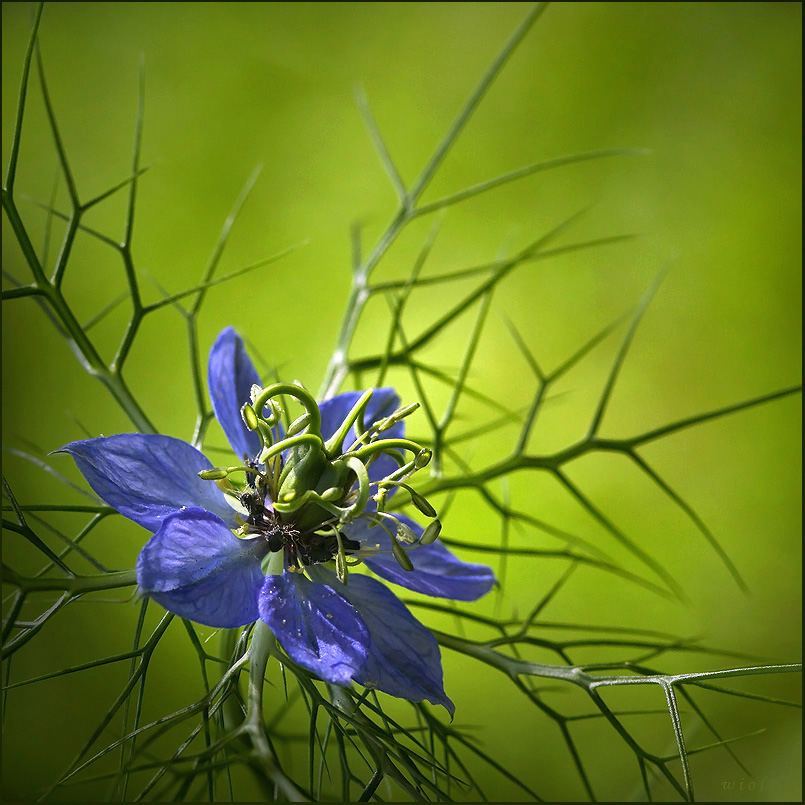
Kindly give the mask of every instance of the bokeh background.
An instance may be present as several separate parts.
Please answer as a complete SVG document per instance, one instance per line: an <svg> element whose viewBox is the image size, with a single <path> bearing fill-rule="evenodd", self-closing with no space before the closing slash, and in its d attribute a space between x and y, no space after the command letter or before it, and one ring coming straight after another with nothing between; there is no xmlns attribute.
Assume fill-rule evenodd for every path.
<svg viewBox="0 0 805 805"><path fill-rule="evenodd" d="M428 266L434 272L473 266L520 247L581 209L588 210L563 242L634 232L637 239L520 268L498 290L470 382L515 409L528 403L534 383L503 322L508 316L547 369L555 367L602 327L635 304L663 265L671 270L641 325L605 418L603 435L623 436L800 382L801 334L801 5L797 3L566 3L549 7L494 85L425 196L425 202L533 161L596 148L637 146L652 152L543 173L464 203L448 212ZM334 342L349 285L350 224L362 220L366 245L373 243L394 211L394 196L356 111L352 89L362 84L404 179L412 182L479 76L528 9L519 3L62 3L45 6L40 36L51 95L81 197L95 196L128 175L137 103L138 65L144 57L146 81L143 162L152 166L139 185L134 253L147 302L160 298L152 277L171 293L196 285L234 198L258 162L263 172L233 231L219 273L226 273L292 245L305 244L281 262L211 291L199 322L204 353L222 327L234 324L282 375L317 389ZM605 455L574 463L569 474L603 510L680 579L692 602L676 605L601 573L579 571L545 613L555 621L644 627L703 637L708 644L782 663L800 658L800 400L796 395L653 443L643 454L695 508L722 542L753 590L745 597L693 527L627 461ZM76 419L97 435L132 429L102 385L83 374L68 348L31 300L3 306L3 443L8 447L47 452L83 435ZM4 789L8 799L29 799L60 772L119 692L127 669L111 666L10 692L5 712ZM447 692L458 705L457 725L471 725L484 747L549 800L578 800L584 793L556 729L498 674L444 651ZM701 701L726 736L767 728L735 748L755 776L755 786L722 750L692 758L698 797L706 801L801 800L798 712L744 699L706 695ZM182 318L167 308L145 321L126 371L128 383L161 432L188 439L195 416ZM14 658L14 680L128 649L137 611L132 604L85 603L70 607ZM560 385L531 441L534 452L565 446L583 434L617 347L617 334L600 346ZM595 719L577 727L578 746L600 799L640 798L635 758ZM81 321L126 289L119 258L88 237L79 237L65 286ZM161 648L148 677L145 712L155 718L200 693L196 657L180 629ZM632 570L638 568L561 490L541 477L519 475L511 484L512 501L546 520L597 541ZM58 164L35 81L27 110L16 190L43 202L50 197ZM502 594L472 606L479 613L526 613L566 569L560 561L510 561ZM26 3L3 3L3 160L7 159L19 77L33 9ZM20 458L3 453L3 469L21 502L81 502L81 498ZM93 534L88 546L112 566L132 567L146 534L116 517ZM469 495L451 509L449 531L467 542L495 544L500 525ZM421 220L401 239L378 270L378 278L405 278L431 222ZM405 323L410 333L425 327L460 291L416 292ZM426 356L435 365L457 366L470 320L448 330ZM388 311L378 298L357 335L362 352L382 350ZM128 314L124 304L92 331L102 355L111 358ZM670 725L660 716L631 724L660 755L674 751ZM85 222L117 238L122 233L123 197L91 211ZM793 674L733 685L782 698L795 697L800 681ZM507 453L517 432L512 428L479 443L476 462ZM3 220L3 267L25 282L27 269ZM40 561L9 533L2 544L9 564L33 570ZM474 768L494 800L523 796L493 771ZM667 670L728 667L735 659L669 657ZM104 782L62 789L53 798L84 802L104 795ZM282 749L292 772L305 768L305 744L288 738ZM19 207L38 245L46 216L23 200ZM622 695L615 703L625 707L663 707L657 695ZM466 428L486 420L483 407L467 404L459 411ZM81 484L67 457L57 456L53 466ZM238 799L256 798L247 775L238 781ZM578 660L612 659L624 652L590 651ZM427 623L450 631L454 622L422 614ZM710 742L706 732L691 728L691 746ZM406 375L390 376L408 397L413 393ZM572 710L576 695L564 692L553 701ZM65 516L50 521L73 532L79 524ZM305 722L289 720L288 735L305 732ZM517 544L534 545L533 535L514 534ZM222 445L221 432L211 429L209 444ZM62 181L56 207L68 204Z"/></svg>

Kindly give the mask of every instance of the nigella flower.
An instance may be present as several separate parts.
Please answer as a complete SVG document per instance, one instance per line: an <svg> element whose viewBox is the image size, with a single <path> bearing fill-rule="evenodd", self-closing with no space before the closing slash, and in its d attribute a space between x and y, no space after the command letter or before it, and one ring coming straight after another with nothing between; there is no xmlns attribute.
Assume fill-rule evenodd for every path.
<svg viewBox="0 0 805 805"><path fill-rule="evenodd" d="M71 454L91 487L113 508L154 533L136 561L139 589L173 613L211 627L234 628L263 619L291 659L327 682L347 686L351 681L413 701L428 700L454 710L444 691L439 644L390 589L366 574L349 573L349 568L362 562L378 577L426 595L469 601L488 593L495 580L490 567L462 562L437 540L440 525L432 506L405 482L429 461L430 452L404 437L404 417L417 406L399 407L401 401L390 387L342 394L319 404L299 385L275 384L264 389L236 331L228 327L218 336L209 356L208 377L213 410L238 459L236 466L216 467L194 446L166 435L125 434L73 442L60 449ZM395 492L409 496L417 509L432 520L426 528L396 511L391 499ZM289 397L302 404L304 414L284 428L282 420Z"/></svg>

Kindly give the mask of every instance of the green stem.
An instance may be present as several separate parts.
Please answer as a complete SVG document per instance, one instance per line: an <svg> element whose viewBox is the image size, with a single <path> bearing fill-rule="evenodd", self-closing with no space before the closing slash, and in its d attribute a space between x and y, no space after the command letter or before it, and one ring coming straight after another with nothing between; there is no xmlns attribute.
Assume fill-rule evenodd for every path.
<svg viewBox="0 0 805 805"><path fill-rule="evenodd" d="M105 364L64 298L60 289L46 278L11 195L4 188L2 196L3 207L6 212L16 239L34 276L35 286L39 295L44 296L70 337L68 343L85 370L103 383L140 432L145 433L157 433L155 428L133 396L119 373L111 371Z"/></svg>
<svg viewBox="0 0 805 805"><path fill-rule="evenodd" d="M52 285L47 285L45 296L70 336L69 344L87 372L101 381L141 433L153 434L158 432L131 393L121 375L110 370L106 365L76 319L71 309L64 299L60 290Z"/></svg>
<svg viewBox="0 0 805 805"><path fill-rule="evenodd" d="M369 297L367 286L368 278L371 272L392 244L401 230L410 219L410 211L402 206L397 212L372 252L365 261L353 274L352 286L337 339L336 345L325 373L318 399L326 400L337 392L348 370L347 354L364 307Z"/></svg>
<svg viewBox="0 0 805 805"><path fill-rule="evenodd" d="M32 578L19 576L12 570L6 567L3 572L3 581L16 586L27 592L34 591L47 591L62 590L68 592L72 595L79 595L92 592L133 586L137 584L136 574L134 570L119 571L93 576L77 576L61 578L52 578L48 577Z"/></svg>
<svg viewBox="0 0 805 805"><path fill-rule="evenodd" d="M250 666L247 714L243 729L250 739L254 758L288 801L303 802L309 800L282 771L268 742L263 714L263 690L265 679L265 674L269 656L276 651L275 638L270 629L262 620L258 620L255 625L249 651L250 655Z"/></svg>
<svg viewBox="0 0 805 805"><path fill-rule="evenodd" d="M238 630L234 629L225 629L220 632L218 640L219 648L219 654L226 664L222 665L221 678L225 677L230 670L228 663L232 660L237 642ZM223 716L225 731L236 730L242 724L242 715L235 696L229 695L225 700L223 706Z"/></svg>

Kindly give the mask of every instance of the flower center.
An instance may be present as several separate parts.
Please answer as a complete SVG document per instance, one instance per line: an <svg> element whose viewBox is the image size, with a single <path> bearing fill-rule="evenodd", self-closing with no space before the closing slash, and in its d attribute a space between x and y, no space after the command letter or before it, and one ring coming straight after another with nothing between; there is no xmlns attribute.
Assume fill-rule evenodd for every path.
<svg viewBox="0 0 805 805"><path fill-rule="evenodd" d="M332 531L316 531L300 532L293 522L284 522L276 516L272 509L268 508L260 491L250 486L240 494L239 501L249 514L240 529L243 535L261 536L266 540L270 553L284 551L289 569L327 562L335 559L339 551L339 541ZM342 535L341 540L346 555L351 555L361 549L359 543Z"/></svg>
<svg viewBox="0 0 805 805"><path fill-rule="evenodd" d="M361 560L346 560L362 547L342 530L358 518L369 520L369 527L379 526L390 534L393 554L404 569L414 569L403 545L431 542L439 535L440 523L435 518L419 539L397 516L384 510L389 491L402 486L411 496L412 503L426 516L436 518L436 510L405 481L430 462L431 451L405 438L384 438L384 434L418 408L418 404L405 406L367 426L364 420L372 389L364 393L327 440L321 433L322 414L314 398L301 385L275 384L265 388L252 386L251 400L242 406L241 414L246 427L258 435L262 446L258 455L245 458L244 465L200 471L201 478L215 481L224 493L236 499L245 515L238 533L264 536L272 553L283 549L288 569L336 560L336 569L341 580L346 582L347 566ZM379 478L375 467L370 480L369 468L383 456L392 458L397 468ZM304 407L304 414L289 423L283 398L293 398ZM246 473L246 483L236 487L228 476L234 473ZM346 443L353 430L356 436Z"/></svg>

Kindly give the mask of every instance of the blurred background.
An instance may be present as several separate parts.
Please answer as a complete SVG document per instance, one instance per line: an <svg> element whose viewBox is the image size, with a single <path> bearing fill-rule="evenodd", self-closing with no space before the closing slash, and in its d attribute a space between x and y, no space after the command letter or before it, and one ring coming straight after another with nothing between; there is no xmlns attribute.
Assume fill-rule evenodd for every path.
<svg viewBox="0 0 805 805"><path fill-rule="evenodd" d="M550 6L504 69L424 196L425 203L531 162L598 148L642 147L651 153L590 162L540 174L455 206L445 216L425 274L469 267L512 253L580 210L587 210L561 243L632 233L633 240L519 267L497 291L469 382L514 410L529 404L535 382L504 324L508 317L546 370L553 369L607 324L634 306L663 266L671 269L638 330L603 423L603 436L631 436L671 421L797 384L801 362L801 3L567 3ZM129 175L141 57L146 67L143 163L151 166L139 185L133 252L146 303L198 284L225 217L256 164L263 171L235 226L218 274L223 275L293 245L303 245L281 261L211 290L199 321L200 348L205 355L219 330L232 323L282 376L318 388L334 344L350 281L350 224L362 222L365 249L372 246L394 213L395 197L357 112L353 90L362 85L404 180L412 183L480 76L528 9L517 3L59 3L45 6L39 37L51 96L82 200L103 192ZM796 395L661 439L641 453L708 523L753 591L746 597L693 526L627 459L603 454L572 463L567 473L597 506L680 580L691 603L677 605L600 571L579 570L543 615L557 622L654 628L773 663L800 659L800 398ZM132 425L102 386L84 374L66 345L31 299L3 305L3 445L43 454L84 435L78 421L96 435L131 431ZM7 799L30 799L63 770L119 692L128 672L124 662L9 692L5 710L4 785ZM502 675L444 650L446 690L457 705L456 725L471 728L488 752L551 801L585 797L556 725L530 706ZM721 750L691 757L698 798L707 801L800 801L799 713L791 708L709 693L700 700L724 737L767 729L735 746L756 784ZM183 319L169 307L145 320L126 370L128 384L161 433L190 438L195 417ZM13 681L129 649L137 607L90 602L69 607L13 658ZM556 387L529 445L533 453L557 450L583 436L626 327L621 326ZM516 506L597 543L631 571L641 567L551 479L521 472L507 490ZM79 236L65 282L66 295L83 322L126 289L121 260L99 241ZM607 726L592 718L573 730L599 799L641 798L638 764ZM144 713L153 719L200 695L197 658L179 625L173 639L163 642L148 677ZM33 70L17 179L17 193L47 203L59 168ZM510 559L502 591L470 607L485 615L524 615L567 569L559 560ZM6 163L32 5L3 3L3 159ZM3 470L21 503L83 501L29 462L4 451ZM131 568L147 535L132 523L111 517L87 542L110 567ZM484 545L500 541L500 523L469 493L454 503L445 529L457 539ZM404 322L409 337L424 328L472 285L415 291ZM432 222L422 219L405 232L377 270L377 280L406 278ZM455 369L467 342L473 314L449 329L422 357L435 366ZM388 324L387 304L378 296L366 311L353 354L382 352ZM657 755L675 752L668 716L638 716L629 724ZM111 360L130 312L124 303L91 331L101 355ZM120 194L87 214L87 225L121 238L126 199ZM282 757L292 773L304 770L306 717L288 722ZM797 696L798 676L738 680L731 686L785 699ZM714 656L676 655L655 662L674 672L754 663ZM481 438L471 459L478 466L509 453L517 427ZM492 800L519 800L523 793L487 767L473 768ZM28 271L4 217L4 271L26 283ZM42 561L9 533L2 544L8 563L32 572ZM663 707L659 692L626 691L610 701L623 709ZM37 248L44 237L46 215L20 195L19 208ZM85 802L103 796L106 781L62 788L52 798ZM487 422L489 410L464 400L457 432ZM579 662L624 659L624 650L588 649L573 656ZM574 692L560 690L548 701L568 711L586 709ZM84 483L66 456L54 456L51 464L78 484ZM686 713L691 747L712 742ZM60 514L47 521L75 534L80 516ZM246 773L237 779L236 799L258 797ZM416 396L407 373L390 374L406 400ZM453 620L418 610L425 623L450 632ZM512 544L537 545L535 534L512 532ZM56 189L56 208L69 209L63 180ZM50 267L65 228L55 223ZM223 434L213 425L207 444L223 446ZM430 387L437 407L447 392ZM409 428L425 435L424 417Z"/></svg>

